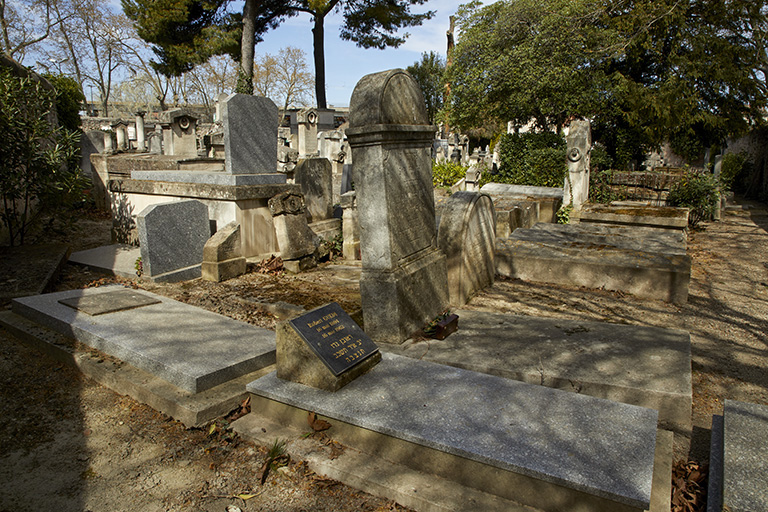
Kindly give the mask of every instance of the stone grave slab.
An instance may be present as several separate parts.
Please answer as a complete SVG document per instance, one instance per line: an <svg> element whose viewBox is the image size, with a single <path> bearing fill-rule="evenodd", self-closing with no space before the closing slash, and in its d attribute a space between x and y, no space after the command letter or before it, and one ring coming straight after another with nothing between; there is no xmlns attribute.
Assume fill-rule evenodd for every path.
<svg viewBox="0 0 768 512"><path fill-rule="evenodd" d="M158 299L141 292L129 289L121 289L100 294L59 299L59 303L93 316L111 313L161 303Z"/></svg>
<svg viewBox="0 0 768 512"><path fill-rule="evenodd" d="M57 275L67 260L70 250L68 246L61 244L45 244L43 245L30 245L10 247L0 247L0 301L7 300L17 297L40 294Z"/></svg>
<svg viewBox="0 0 768 512"><path fill-rule="evenodd" d="M768 406L730 400L726 400L723 409L722 464L721 470L722 480L722 507L715 510L729 510L733 512L752 512L768 510Z"/></svg>
<svg viewBox="0 0 768 512"><path fill-rule="evenodd" d="M588 204L583 207L578 215L580 223L599 223L615 225L641 226L659 229L685 231L688 226L688 208L645 206Z"/></svg>
<svg viewBox="0 0 768 512"><path fill-rule="evenodd" d="M140 247L123 244L115 244L72 253L68 262L88 267L95 271L119 276L129 278L137 278L136 263L141 256Z"/></svg>
<svg viewBox="0 0 768 512"><path fill-rule="evenodd" d="M666 428L686 432L691 430L691 347L689 334L684 331L651 327L545 318L459 309L452 311L459 316L459 330L442 341L422 341L400 345L382 344L384 351L530 383L622 402L658 410L660 423Z"/></svg>
<svg viewBox="0 0 768 512"><path fill-rule="evenodd" d="M61 300L98 301L106 293L124 290L120 285L61 292L14 300L12 304L14 313L99 350L160 378L188 392L198 393L275 363L275 336L273 332L247 324L145 291L140 294L159 301L155 304L93 316L60 303Z"/></svg>
<svg viewBox="0 0 768 512"><path fill-rule="evenodd" d="M208 206L197 200L183 200L151 205L142 210L137 217L143 272L143 276L156 281L172 282L200 278L204 247L211 235Z"/></svg>
<svg viewBox="0 0 768 512"><path fill-rule="evenodd" d="M279 379L274 372L247 384L262 414L285 405L304 411L312 411L329 418L409 444L401 455L416 465L423 462L431 472L456 479L475 488L492 488L505 496L545 510L645 510L650 504L656 436L657 412L652 410L547 388L391 354L384 354L382 362L366 374L334 393ZM453 464L434 463L441 453L459 457ZM421 449L432 450L431 456L414 456ZM367 443L366 448L376 451L377 443Z"/></svg>
<svg viewBox="0 0 768 512"><path fill-rule="evenodd" d="M632 294L640 297L662 300L681 304L687 301L691 262L690 257L684 254L653 252L647 247L666 245L648 238L648 245L644 246L642 235L638 234L638 241L633 241L628 237L610 237L603 239L603 243L591 243L588 239L570 238L547 227L547 229L518 229L508 238L496 238L496 270L498 274L530 281L613 290Z"/></svg>

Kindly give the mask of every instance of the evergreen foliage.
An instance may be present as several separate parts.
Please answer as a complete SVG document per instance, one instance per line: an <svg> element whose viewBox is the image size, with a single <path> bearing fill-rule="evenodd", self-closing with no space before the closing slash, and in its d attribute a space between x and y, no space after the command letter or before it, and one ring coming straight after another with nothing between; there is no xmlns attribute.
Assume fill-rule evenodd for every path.
<svg viewBox="0 0 768 512"><path fill-rule="evenodd" d="M0 67L0 196L2 200L0 215L3 225L8 229L10 245L23 244L28 229L33 222L36 208L41 207L52 209L82 197L85 183L78 169L69 167L78 153L79 133L56 126L54 111L55 93L46 88L38 78L15 76L7 67Z"/></svg>
<svg viewBox="0 0 768 512"><path fill-rule="evenodd" d="M567 170L566 159L566 151L567 147L565 139L561 136L551 132L534 133L529 132L521 134L510 134L502 135L498 142L499 146L500 162L498 172L493 178L494 182L547 187L563 187Z"/></svg>
<svg viewBox="0 0 768 512"><path fill-rule="evenodd" d="M712 174L708 172L687 170L680 181L672 186L667 197L667 205L672 206L689 208L689 227L694 228L703 220L711 218L714 214L719 200L719 184Z"/></svg>
<svg viewBox="0 0 768 512"><path fill-rule="evenodd" d="M617 167L623 167L666 140L684 156L691 157L728 136L739 134L761 119L760 111L766 106L768 58L765 42L768 26L767 0L640 0L613 2L598 0L502 0L482 8L474 2L459 11L460 36L448 74L451 90L449 112L451 125L464 130L485 124L490 117L522 126L533 120L539 127L557 130L572 118L592 119L594 140L602 142Z"/></svg>

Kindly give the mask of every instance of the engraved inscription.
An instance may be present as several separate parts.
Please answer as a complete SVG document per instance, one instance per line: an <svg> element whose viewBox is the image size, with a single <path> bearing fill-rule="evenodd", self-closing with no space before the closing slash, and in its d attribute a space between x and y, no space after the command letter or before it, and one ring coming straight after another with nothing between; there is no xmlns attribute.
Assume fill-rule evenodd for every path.
<svg viewBox="0 0 768 512"><path fill-rule="evenodd" d="M290 321L293 328L320 358L329 369L337 376L351 368L368 357L378 352L378 347L346 313L337 303L331 303Z"/></svg>

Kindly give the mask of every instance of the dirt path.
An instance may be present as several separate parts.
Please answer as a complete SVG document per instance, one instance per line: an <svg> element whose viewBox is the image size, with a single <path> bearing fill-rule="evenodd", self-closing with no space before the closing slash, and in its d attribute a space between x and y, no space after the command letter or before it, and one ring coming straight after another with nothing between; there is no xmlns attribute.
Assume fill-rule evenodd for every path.
<svg viewBox="0 0 768 512"><path fill-rule="evenodd" d="M225 422L212 429L189 429L126 397L121 397L83 378L73 370L45 359L0 329L0 418L0 503L0 511L48 510L69 511L150 511L159 510L224 511L227 505L236 505L243 510L403 510L396 505L313 475L299 460L272 474L262 487L257 477L268 449L252 445L228 433ZM693 353L694 429L689 454L687 439L678 439L676 456L706 463L712 414L721 414L724 398L768 404L768 267L768 213L761 205L756 208L728 213L720 223L711 223L689 237L689 249L693 262L689 301L684 307L602 291L502 280L472 300L468 307L518 314L660 326L689 330ZM298 276L250 274L219 284L199 281L170 285L139 284L146 289L260 326L273 327L277 316L292 304L308 309L335 300L349 311L359 308L359 289L339 268L327 265L318 270ZM112 281L78 268L68 266L56 289L74 288ZM105 223L91 218L84 243L92 246L105 236ZM231 496L242 493L259 495L245 501ZM63 239L76 240L78 235L62 233Z"/></svg>

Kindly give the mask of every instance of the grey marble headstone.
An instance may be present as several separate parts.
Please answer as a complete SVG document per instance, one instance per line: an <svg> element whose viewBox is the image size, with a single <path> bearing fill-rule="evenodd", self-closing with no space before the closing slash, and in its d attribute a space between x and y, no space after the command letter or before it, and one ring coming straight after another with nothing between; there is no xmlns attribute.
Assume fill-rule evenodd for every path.
<svg viewBox="0 0 768 512"><path fill-rule="evenodd" d="M225 165L226 172L234 174L276 174L277 150L276 142L278 126L278 110L273 101L268 98L242 94L232 94L223 101L221 108L226 160Z"/></svg>
<svg viewBox="0 0 768 512"><path fill-rule="evenodd" d="M205 243L210 237L210 226L207 206L198 200L185 200L177 202L163 203L149 206L140 213L137 218L143 273L151 278L187 269L191 271L171 280L181 280L199 277Z"/></svg>

